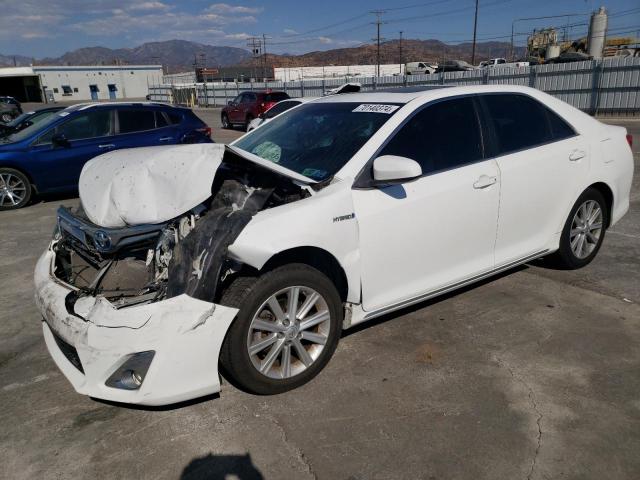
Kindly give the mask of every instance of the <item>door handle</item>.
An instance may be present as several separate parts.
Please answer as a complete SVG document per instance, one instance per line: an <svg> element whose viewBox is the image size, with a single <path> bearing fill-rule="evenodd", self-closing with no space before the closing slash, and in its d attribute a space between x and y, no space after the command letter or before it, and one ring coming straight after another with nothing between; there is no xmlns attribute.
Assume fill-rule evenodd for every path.
<svg viewBox="0 0 640 480"><path fill-rule="evenodd" d="M167 142L173 139L171 138L173 137L164 136L166 137L162 137L158 140L161 142Z"/></svg>
<svg viewBox="0 0 640 480"><path fill-rule="evenodd" d="M102 144L97 146L101 149L106 149L115 147L115 145L113 144Z"/></svg>
<svg viewBox="0 0 640 480"><path fill-rule="evenodd" d="M579 150L575 150L570 153L569 158L570 161L576 161L581 159L585 157L586 155L585 151Z"/></svg>
<svg viewBox="0 0 640 480"><path fill-rule="evenodd" d="M478 179L472 186L476 189L483 189L489 187L497 182L497 177L492 177L485 175L481 175Z"/></svg>

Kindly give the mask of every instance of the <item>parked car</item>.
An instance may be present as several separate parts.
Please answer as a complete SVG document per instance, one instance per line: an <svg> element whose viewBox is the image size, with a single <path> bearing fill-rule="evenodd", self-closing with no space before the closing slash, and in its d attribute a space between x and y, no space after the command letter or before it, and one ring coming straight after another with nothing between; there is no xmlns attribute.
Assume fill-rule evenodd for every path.
<svg viewBox="0 0 640 480"><path fill-rule="evenodd" d="M26 206L35 192L44 193L76 190L80 173L85 163L96 155L113 150L143 146L209 142L211 131L191 110L158 104L128 103L93 103L72 106L53 114L41 121L0 139L0 210L15 209Z"/></svg>
<svg viewBox="0 0 640 480"><path fill-rule="evenodd" d="M259 115L258 118L253 119L247 128L247 131L251 131L263 124L268 122L278 115L287 111L294 107L320 97L302 97L299 98L283 100L277 103L265 112Z"/></svg>
<svg viewBox="0 0 640 480"><path fill-rule="evenodd" d="M507 63L507 60L504 58L494 58L484 61L480 62L479 67L483 68L491 66L503 65Z"/></svg>
<svg viewBox="0 0 640 480"><path fill-rule="evenodd" d="M21 105L15 98L8 96L0 96L0 122L5 123L5 124L11 122L15 118L22 114L22 110Z"/></svg>
<svg viewBox="0 0 640 480"><path fill-rule="evenodd" d="M39 123L54 113L63 109L65 107L59 106L44 108L34 111L26 112L20 115L13 120L6 124L0 124L0 138L5 137L13 133L15 133L28 127Z"/></svg>
<svg viewBox="0 0 640 480"><path fill-rule="evenodd" d="M81 212L60 208L54 238L37 263L35 274L36 303L45 320L42 331L52 358L79 393L106 400L151 405L168 404L220 391L218 364L233 383L253 393L272 394L296 388L315 377L329 361L340 338L341 330L473 283L540 257L552 257L570 270L588 265L600 250L608 228L616 224L628 210L634 163L625 128L607 125L539 90L518 86L489 85L328 96L299 106L229 144L155 147L105 154L87 163L80 178Z"/></svg>
<svg viewBox="0 0 640 480"><path fill-rule="evenodd" d="M221 119L222 127L226 129L231 128L236 125L240 125L246 130L253 119L254 119L280 101L290 98L288 94L284 92L267 89L263 91L249 91L240 93L234 100L228 102L221 112Z"/></svg>
<svg viewBox="0 0 640 480"><path fill-rule="evenodd" d="M447 72L452 71L466 71L473 70L476 68L465 61L459 60L446 60L438 65L435 73Z"/></svg>
<svg viewBox="0 0 640 480"><path fill-rule="evenodd" d="M405 71L406 75L422 75L435 73L438 66L427 62L410 62L405 65Z"/></svg>

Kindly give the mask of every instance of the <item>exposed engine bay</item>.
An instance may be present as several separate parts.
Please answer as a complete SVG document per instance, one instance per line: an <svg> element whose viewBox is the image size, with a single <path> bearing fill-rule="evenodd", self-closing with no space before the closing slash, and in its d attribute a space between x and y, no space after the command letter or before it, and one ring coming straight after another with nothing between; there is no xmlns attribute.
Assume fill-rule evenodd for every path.
<svg viewBox="0 0 640 480"><path fill-rule="evenodd" d="M248 160L227 149L212 182L210 197L183 214L162 223L106 228L92 223L81 206L75 212L61 206L58 212L58 224L54 237L53 248L56 254L54 277L77 288L75 297L67 300L72 303L84 296L104 296L117 308L153 302L178 296L185 293L194 298L210 302L216 301L221 293L219 286L240 270L243 266L227 256L227 247L232 244L254 215L260 211L296 201L312 195L312 188Z"/></svg>

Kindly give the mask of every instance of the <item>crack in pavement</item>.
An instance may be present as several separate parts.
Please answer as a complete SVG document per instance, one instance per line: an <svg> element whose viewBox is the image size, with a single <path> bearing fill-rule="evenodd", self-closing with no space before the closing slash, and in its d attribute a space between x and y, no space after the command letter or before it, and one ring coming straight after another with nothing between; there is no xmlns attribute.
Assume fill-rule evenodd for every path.
<svg viewBox="0 0 640 480"><path fill-rule="evenodd" d="M515 373L513 369L500 358L496 356L496 358L498 365L505 368L515 380L519 382L527 389L529 402L537 416L536 422L538 431L536 439L537 443L534 455L532 459L530 468L526 478L527 480L531 480L534 472L541 447L543 433L541 423L543 415L538 408L533 390L523 378Z"/></svg>
<svg viewBox="0 0 640 480"><path fill-rule="evenodd" d="M303 464L306 470L313 479L317 480L318 478L304 452L298 447L289 441L289 439L283 426L278 422L276 418L270 415L262 415L266 418L277 427L281 434L282 440L293 449L296 455L297 460Z"/></svg>

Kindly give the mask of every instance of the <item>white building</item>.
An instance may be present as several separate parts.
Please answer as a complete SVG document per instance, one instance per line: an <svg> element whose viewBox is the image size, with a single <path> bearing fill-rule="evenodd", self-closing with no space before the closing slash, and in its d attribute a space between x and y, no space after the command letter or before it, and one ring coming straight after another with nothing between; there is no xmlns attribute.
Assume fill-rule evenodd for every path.
<svg viewBox="0 0 640 480"><path fill-rule="evenodd" d="M376 65L348 65L344 66L323 66L301 67L292 67L274 68L274 75L276 80L283 81L297 81L303 79L316 79L329 78L352 77L372 77L376 76ZM404 74L404 65L396 64L380 64L380 76L389 76Z"/></svg>
<svg viewBox="0 0 640 480"><path fill-rule="evenodd" d="M142 99L148 94L148 85L161 82L163 73L161 65L123 65L119 66L40 66L0 68L0 95L10 95L22 102L45 102L126 99Z"/></svg>

